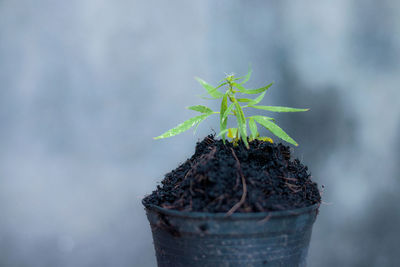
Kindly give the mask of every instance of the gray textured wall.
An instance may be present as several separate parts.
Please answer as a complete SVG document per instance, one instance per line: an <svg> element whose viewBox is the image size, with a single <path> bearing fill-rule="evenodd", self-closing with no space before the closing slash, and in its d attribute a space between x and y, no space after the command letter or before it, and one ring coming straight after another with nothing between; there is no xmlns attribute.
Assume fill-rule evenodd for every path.
<svg viewBox="0 0 400 267"><path fill-rule="evenodd" d="M150 230L140 203L142 196L151 191L167 172L192 154L195 141L219 126L215 119L204 122L196 135L187 133L179 137L158 141L151 138L190 116L184 106L205 102L195 97L202 90L192 77L198 76L215 83L227 72L246 73L248 63L252 63L254 74L250 86L262 86L267 80L276 82L263 103L312 108L308 113L278 116L279 122L300 144L295 153L311 168L314 179L326 187L323 197L325 202L315 225L309 258L309 266L400 266L398 251L400 244L400 215L399 202L400 176L400 2L394 0L284 1L105 1L0 0L0 266L15 267L155 266Z"/></svg>

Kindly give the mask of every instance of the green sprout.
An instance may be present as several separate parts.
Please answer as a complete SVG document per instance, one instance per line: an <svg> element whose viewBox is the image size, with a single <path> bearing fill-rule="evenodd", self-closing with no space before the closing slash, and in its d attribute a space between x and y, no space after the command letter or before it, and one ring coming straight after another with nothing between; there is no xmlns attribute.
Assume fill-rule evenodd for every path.
<svg viewBox="0 0 400 267"><path fill-rule="evenodd" d="M252 73L251 67L246 76L240 77L236 77L232 74L227 75L218 86L214 87L203 80L199 78L195 78L207 91L210 97L206 99L222 99L219 112L213 110L208 107L201 105L190 106L188 109L202 113L182 123L159 136L153 139L159 139L171 137L186 131L194 126L198 127L199 124L212 114L219 114L220 118L220 130L219 135L225 144L226 137L231 138L233 143L236 145L240 138L248 149L248 137L250 141L257 139L258 140L267 141L272 143L273 141L270 137L262 136L258 133L257 123L262 126L281 139L296 146L299 144L276 124L274 118L258 115L246 117L243 110L246 108L251 108L275 112L299 112L308 111L309 109L292 108L288 107L258 105L264 97L266 92L274 83L271 83L258 89L246 89L243 85L249 80ZM236 118L237 128L227 128L228 116L232 116ZM254 99L248 98L237 97L237 93L244 95L248 95L261 94ZM227 88L224 94L218 90L223 87ZM247 130L247 121L250 131L250 136L248 136Z"/></svg>

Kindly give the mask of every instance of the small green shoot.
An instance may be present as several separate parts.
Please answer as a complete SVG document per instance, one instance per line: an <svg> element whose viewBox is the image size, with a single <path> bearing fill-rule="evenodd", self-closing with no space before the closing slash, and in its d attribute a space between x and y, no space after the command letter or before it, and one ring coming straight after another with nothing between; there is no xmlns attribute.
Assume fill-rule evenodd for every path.
<svg viewBox="0 0 400 267"><path fill-rule="evenodd" d="M190 106L188 109L199 112L202 114L194 117L182 123L159 136L153 139L168 138L186 131L195 126L197 127L200 123L212 114L219 114L220 120L220 133L216 136L220 136L225 144L227 137L232 139L232 141L235 145L241 139L247 148L249 148L248 141L257 140L267 141L272 143L274 141L269 137L259 135L257 123L262 126L281 139L296 146L299 144L276 124L274 119L270 117L258 115L246 117L244 113L244 109L253 108L273 112L302 112L310 110L308 109L293 108L287 107L258 105L264 97L267 91L273 83L257 89L247 89L242 85L250 79L252 72L251 67L246 76L240 77L236 77L232 74L228 75L222 80L218 86L214 87L203 80L199 78L195 78L203 87L211 98L206 99L221 99L220 111L214 111L208 107L201 105ZM227 128L228 118L230 116L236 118L237 128ZM238 97L237 94L247 95L260 94L257 98ZM225 85L226 89L224 93L220 92L219 89L224 87ZM247 122L250 130L250 134L248 137Z"/></svg>

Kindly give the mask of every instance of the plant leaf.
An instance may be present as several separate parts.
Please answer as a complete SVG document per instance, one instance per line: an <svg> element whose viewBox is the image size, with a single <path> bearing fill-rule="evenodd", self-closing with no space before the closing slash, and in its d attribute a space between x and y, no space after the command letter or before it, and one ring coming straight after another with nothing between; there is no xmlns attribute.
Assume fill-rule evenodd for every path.
<svg viewBox="0 0 400 267"><path fill-rule="evenodd" d="M199 126L202 121L201 121L198 123L197 124L194 129L193 134L194 135L195 135Z"/></svg>
<svg viewBox="0 0 400 267"><path fill-rule="evenodd" d="M242 109L240 105L237 101L234 102L235 106L235 109L237 114L236 116L238 125L238 129L241 137L246 147L249 148L248 142L247 139L247 129L246 120Z"/></svg>
<svg viewBox="0 0 400 267"><path fill-rule="evenodd" d="M228 82L224 82L220 84L216 87L215 88L217 89L227 84L228 84Z"/></svg>
<svg viewBox="0 0 400 267"><path fill-rule="evenodd" d="M207 91L213 98L222 98L223 96L224 95L215 88L214 87L203 80L197 77L196 78L196 79Z"/></svg>
<svg viewBox="0 0 400 267"><path fill-rule="evenodd" d="M199 121L196 126L193 132L193 135L195 135L198 128L202 121L203 123L204 119L200 121ZM212 113L206 113L209 115L214 114Z"/></svg>
<svg viewBox="0 0 400 267"><path fill-rule="evenodd" d="M253 100L248 103L247 106L252 106L258 104L264 97L266 93L266 91L263 92L263 93Z"/></svg>
<svg viewBox="0 0 400 267"><path fill-rule="evenodd" d="M244 77L235 77L237 78L233 77L235 78L231 78L231 81L239 80L243 78ZM226 80L227 82L227 78L229 76L226 76L226 78L223 79L218 82L219 83L226 82L226 84L227 84Z"/></svg>
<svg viewBox="0 0 400 267"><path fill-rule="evenodd" d="M234 106L234 103L230 104L230 105L226 110L223 115L223 118L226 119L229 113L230 112L231 112Z"/></svg>
<svg viewBox="0 0 400 267"><path fill-rule="evenodd" d="M248 74L247 72L246 76L243 77L243 81L239 84L243 84L247 82L250 78L252 73L252 69L250 65L249 64Z"/></svg>
<svg viewBox="0 0 400 267"><path fill-rule="evenodd" d="M186 131L192 127L199 123L212 114L210 113L206 114L203 114L192 118L180 124L174 128L169 130L161 135L157 137L154 137L154 139L159 139L171 137L175 135L179 134Z"/></svg>
<svg viewBox="0 0 400 267"><path fill-rule="evenodd" d="M259 137L255 138L258 140L265 141L272 143L273 143L273 139L272 139L269 137Z"/></svg>
<svg viewBox="0 0 400 267"><path fill-rule="evenodd" d="M271 83L268 85L264 87L256 89L248 89L244 88L241 84L233 83L233 86L237 88L239 91L240 92L246 94L258 94L263 92L269 89L273 84L274 83Z"/></svg>
<svg viewBox="0 0 400 267"><path fill-rule="evenodd" d="M238 133L238 129L236 128L231 128L227 129L228 131L228 135L227 135L228 137L234 139L232 138L236 138Z"/></svg>
<svg viewBox="0 0 400 267"><path fill-rule="evenodd" d="M288 107L276 106L252 106L253 108L265 110L273 112L302 112L310 110L308 109L292 108Z"/></svg>
<svg viewBox="0 0 400 267"><path fill-rule="evenodd" d="M219 97L208 97L205 95L196 95L197 97L208 100L213 100L221 98Z"/></svg>
<svg viewBox="0 0 400 267"><path fill-rule="evenodd" d="M217 136L217 137L224 136L225 136L225 135L229 130L230 129L225 129L221 131L220 132Z"/></svg>
<svg viewBox="0 0 400 267"><path fill-rule="evenodd" d="M237 98L235 99L239 102L249 102L253 101L253 99L243 98Z"/></svg>
<svg viewBox="0 0 400 267"><path fill-rule="evenodd" d="M256 115L259 117L262 117L268 120L275 122L275 119L271 117L263 116ZM252 116L247 118L251 119L249 118L253 118L256 116Z"/></svg>
<svg viewBox="0 0 400 267"><path fill-rule="evenodd" d="M228 107L227 105L228 91L224 94L222 101L221 100L220 117L220 130L221 132L225 130L227 125L227 121L226 117L224 117L226 111ZM223 134L222 137L223 142L225 143L225 134Z"/></svg>
<svg viewBox="0 0 400 267"><path fill-rule="evenodd" d="M249 122L249 126L251 133L251 139L255 139L257 137L258 133L257 125L252 117L251 119L250 117Z"/></svg>
<svg viewBox="0 0 400 267"><path fill-rule="evenodd" d="M296 146L298 146L298 145L295 140L294 140L285 132L277 125L273 122L263 116L252 116L259 124L263 126L267 129L272 133L283 140Z"/></svg>
<svg viewBox="0 0 400 267"><path fill-rule="evenodd" d="M188 109L200 112L201 113L211 113L214 111L209 108L205 106L201 105L196 105L194 106L187 107Z"/></svg>

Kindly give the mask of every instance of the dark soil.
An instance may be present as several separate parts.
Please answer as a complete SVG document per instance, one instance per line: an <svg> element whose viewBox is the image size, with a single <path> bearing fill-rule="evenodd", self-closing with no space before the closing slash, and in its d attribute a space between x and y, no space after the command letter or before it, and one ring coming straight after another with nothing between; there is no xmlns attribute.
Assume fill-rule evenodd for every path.
<svg viewBox="0 0 400 267"><path fill-rule="evenodd" d="M316 183L312 182L310 174L307 167L300 163L299 159L291 160L289 147L284 145L255 140L249 143L251 149L247 149L241 142L236 147L227 141L225 146L221 140L215 140L211 134L202 141L197 143L195 154L180 166L166 175L162 182L153 193L144 199L144 204L152 204L169 209L185 211L212 212L222 212L230 214L234 212L259 212L283 210L305 207L321 202L320 194Z"/></svg>

